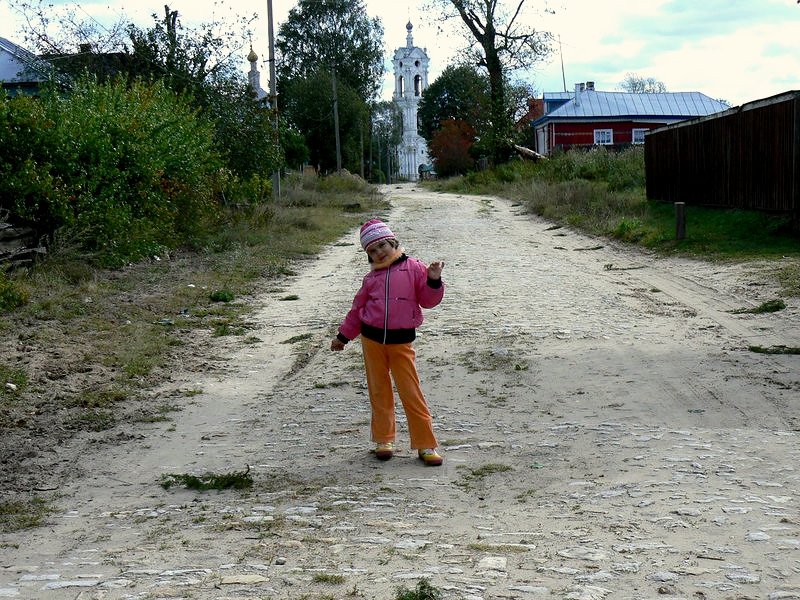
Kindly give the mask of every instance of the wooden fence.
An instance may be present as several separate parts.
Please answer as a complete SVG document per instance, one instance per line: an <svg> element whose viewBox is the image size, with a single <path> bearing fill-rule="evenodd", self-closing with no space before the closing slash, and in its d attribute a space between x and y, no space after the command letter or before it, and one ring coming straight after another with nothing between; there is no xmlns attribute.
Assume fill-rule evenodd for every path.
<svg viewBox="0 0 800 600"><path fill-rule="evenodd" d="M795 227L800 227L800 92L794 91L750 103L716 114L655 129L645 136L646 185L648 198L697 205L750 209L791 214Z"/></svg>

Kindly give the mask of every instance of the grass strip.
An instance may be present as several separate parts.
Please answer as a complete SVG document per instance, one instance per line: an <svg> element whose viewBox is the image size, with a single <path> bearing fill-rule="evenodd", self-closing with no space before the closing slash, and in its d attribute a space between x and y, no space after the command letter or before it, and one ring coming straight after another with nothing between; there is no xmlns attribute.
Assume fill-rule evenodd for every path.
<svg viewBox="0 0 800 600"><path fill-rule="evenodd" d="M759 314L776 312L785 309L787 304L782 300L778 299L764 302L760 306L753 308L745 308L728 311L733 314Z"/></svg>
<svg viewBox="0 0 800 600"><path fill-rule="evenodd" d="M749 350L756 353L776 355L778 354L789 355L800 355L800 347L788 347L784 345L778 345L766 347L753 345L748 347Z"/></svg>
<svg viewBox="0 0 800 600"><path fill-rule="evenodd" d="M190 474L165 474L159 479L160 486L167 490L176 485L180 485L185 488L200 491L234 489L246 489L252 487L253 481L249 473L250 469L248 465L244 471L219 474L212 473L208 473L198 476Z"/></svg>

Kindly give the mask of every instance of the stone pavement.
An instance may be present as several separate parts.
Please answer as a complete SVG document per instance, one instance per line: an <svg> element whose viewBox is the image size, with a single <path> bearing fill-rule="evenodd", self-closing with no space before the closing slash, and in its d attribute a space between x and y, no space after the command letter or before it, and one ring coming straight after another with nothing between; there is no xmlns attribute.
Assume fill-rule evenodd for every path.
<svg viewBox="0 0 800 600"><path fill-rule="evenodd" d="M184 373L160 393L175 400L176 390L200 389L171 425L149 425L144 436L86 457L84 476L61 492L47 527L0 537L0 598L76 599L392 599L425 577L449 599L800 599L800 448L798 444L799 357L757 354L747 350L748 344L800 345L797 298L781 315L732 315L729 310L770 300L768 286L749 284L759 276L743 268L653 257L551 227L504 201L420 192L410 185L390 188L394 208L386 217L409 253L426 261L445 260L446 301L427 315L416 344L419 370L446 459L442 468L424 468L410 450L401 412L398 456L383 464L370 455L368 404L357 343L334 355L327 346L364 272L365 259L355 246L334 245L279 289L268 291L258 317L260 345L232 349L226 374ZM161 473L235 471L249 464L253 490L198 493L156 485Z"/></svg>

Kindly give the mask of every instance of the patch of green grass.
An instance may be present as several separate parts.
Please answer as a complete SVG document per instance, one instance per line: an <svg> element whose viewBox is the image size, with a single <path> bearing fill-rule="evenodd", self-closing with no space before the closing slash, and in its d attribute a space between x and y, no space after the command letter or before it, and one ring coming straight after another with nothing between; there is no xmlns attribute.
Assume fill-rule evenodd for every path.
<svg viewBox="0 0 800 600"><path fill-rule="evenodd" d="M113 411L109 409L90 408L86 410L74 419L73 426L78 428L97 432L104 431L112 428L117 424L117 420Z"/></svg>
<svg viewBox="0 0 800 600"><path fill-rule="evenodd" d="M163 488L167 490L176 485L180 485L186 488L199 491L233 489L244 489L252 487L253 483L252 477L249 474L249 466L243 471L219 474L211 473L206 473L202 475L182 474L165 474L160 478L159 483Z"/></svg>
<svg viewBox="0 0 800 600"><path fill-rule="evenodd" d="M313 337L313 335L309 333L305 333L307 334L302 334L294 336L280 343L282 344L292 344L307 340Z"/></svg>
<svg viewBox="0 0 800 600"><path fill-rule="evenodd" d="M776 312L785 309L787 304L782 300L779 299L767 301L758 306L759 307L737 309L729 311L733 314L744 314L748 313L753 314L759 314Z"/></svg>
<svg viewBox="0 0 800 600"><path fill-rule="evenodd" d="M523 546L525 545L511 544L492 544L475 542L469 544L468 547L472 550L485 553L524 553L530 551L530 548Z"/></svg>
<svg viewBox="0 0 800 600"><path fill-rule="evenodd" d="M53 511L46 501L38 497L34 497L26 500L0 502L0 532L11 532L40 526L45 516Z"/></svg>
<svg viewBox="0 0 800 600"><path fill-rule="evenodd" d="M169 404L163 404L155 408L154 412L149 413L144 413L138 418L138 422L145 423L152 423L165 422L170 420L168 414L172 412L178 412L183 410L181 407Z"/></svg>
<svg viewBox="0 0 800 600"><path fill-rule="evenodd" d="M92 409L108 409L116 403L125 401L131 396L130 392L122 387L113 386L105 389L95 390L90 390L77 394L68 401L65 405Z"/></svg>
<svg viewBox="0 0 800 600"><path fill-rule="evenodd" d="M215 302L221 302L225 303L233 301L235 296L230 290L224 289L212 291L209 295L210 301Z"/></svg>
<svg viewBox="0 0 800 600"><path fill-rule="evenodd" d="M313 576L313 580L315 583L336 584L343 584L346 580L345 576L338 574L328 574L320 573Z"/></svg>
<svg viewBox="0 0 800 600"><path fill-rule="evenodd" d="M281 298L280 297L280 301L295 301L300 299L301 298L297 295L293 294L292 295L288 295Z"/></svg>
<svg viewBox="0 0 800 600"><path fill-rule="evenodd" d="M769 354L800 355L800 348L796 347L789 347L781 345L766 347L753 345L748 347L749 350L756 353Z"/></svg>
<svg viewBox="0 0 800 600"><path fill-rule="evenodd" d="M247 329L243 326L226 322L218 322L214 327L211 334L216 337L233 335L238 336L244 335Z"/></svg>
<svg viewBox="0 0 800 600"><path fill-rule="evenodd" d="M776 276L782 288L782 294L787 297L800 297L800 262L799 262L778 268Z"/></svg>
<svg viewBox="0 0 800 600"><path fill-rule="evenodd" d="M28 382L27 374L23 369L2 364L0 364L0 396L8 394L17 393L23 390L26 386ZM10 382L17 389L13 390L5 385Z"/></svg>
<svg viewBox="0 0 800 600"><path fill-rule="evenodd" d="M505 472L513 470L511 466L495 463L490 463L473 469L468 467L462 466L456 467L467 471L456 484L457 485L467 490L480 483L486 478L493 474Z"/></svg>
<svg viewBox="0 0 800 600"><path fill-rule="evenodd" d="M424 578L419 581L414 589L409 589L404 587L398 588L395 598L395 600L442 600L444 596L442 591L432 585L428 579Z"/></svg>
<svg viewBox="0 0 800 600"><path fill-rule="evenodd" d="M12 311L28 303L30 296L28 290L24 289L18 281L9 279L3 271L0 271L0 314Z"/></svg>

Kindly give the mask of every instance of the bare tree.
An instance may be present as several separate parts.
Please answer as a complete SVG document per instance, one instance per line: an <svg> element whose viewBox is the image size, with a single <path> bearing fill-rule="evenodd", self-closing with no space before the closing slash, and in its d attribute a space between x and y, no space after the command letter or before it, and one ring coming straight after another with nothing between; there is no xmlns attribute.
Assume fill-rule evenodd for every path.
<svg viewBox="0 0 800 600"><path fill-rule="evenodd" d="M517 70L530 68L536 62L546 57L551 51L552 34L538 31L527 22L525 9L526 0L514 0L510 2L499 0L431 0L432 4L442 10L444 21L457 18L467 30L467 39L477 43L468 44L466 54L473 63L486 69L489 79L491 107L491 146L494 162L503 162L510 154L513 119L509 109L507 83L510 73Z"/></svg>
<svg viewBox="0 0 800 600"><path fill-rule="evenodd" d="M630 93L662 93L667 92L666 84L652 77L644 77L634 73L627 73L624 79L620 84L620 89Z"/></svg>

